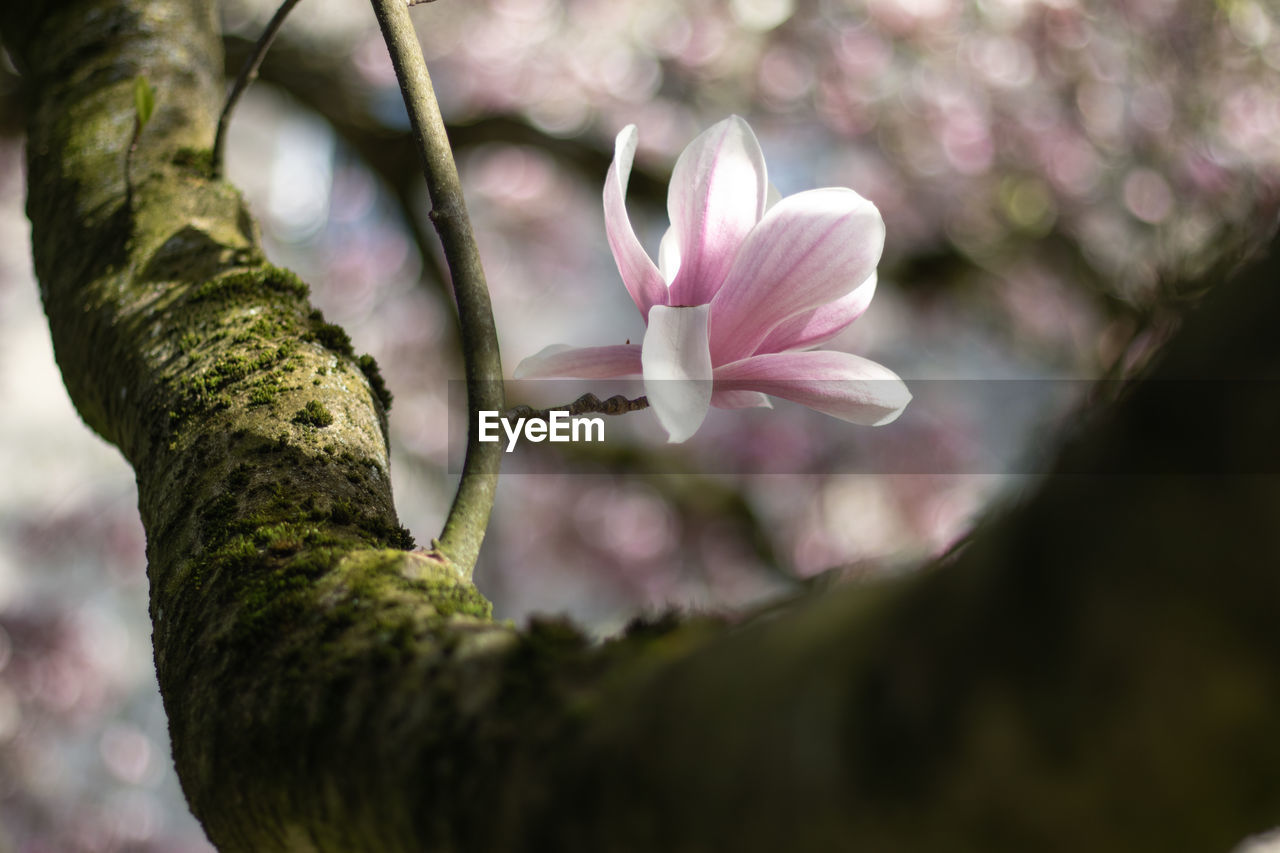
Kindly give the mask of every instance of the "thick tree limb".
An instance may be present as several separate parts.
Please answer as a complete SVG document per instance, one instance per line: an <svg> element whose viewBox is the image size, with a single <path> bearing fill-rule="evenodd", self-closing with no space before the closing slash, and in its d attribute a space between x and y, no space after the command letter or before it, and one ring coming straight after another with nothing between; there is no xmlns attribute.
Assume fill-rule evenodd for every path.
<svg viewBox="0 0 1280 853"><path fill-rule="evenodd" d="M701 620L639 627L625 640L592 648L568 627L543 623L523 632L489 621L487 601L445 565L405 549L387 485L383 402L337 330L311 315L297 280L260 260L251 223L232 187L207 181L202 155L218 105L221 63L209 8L192 0L83 0L5 6L0 24L36 95L29 135L34 257L64 379L87 423L119 446L135 467L147 536L156 662L180 776L191 806L220 850L648 851L652 850L1217 851L1280 820L1279 571L1280 395L1264 392L1280 375L1272 318L1280 315L1280 256L1212 296L1175 342L1155 377L1200 384L1143 383L1109 413L1087 424L1033 500L986 526L948 566L893 582L844 588L775 616L728 627ZM139 72L157 87L157 111L139 142L130 210L119 167L132 125L130 85ZM1224 375L1256 384L1204 382Z"/></svg>

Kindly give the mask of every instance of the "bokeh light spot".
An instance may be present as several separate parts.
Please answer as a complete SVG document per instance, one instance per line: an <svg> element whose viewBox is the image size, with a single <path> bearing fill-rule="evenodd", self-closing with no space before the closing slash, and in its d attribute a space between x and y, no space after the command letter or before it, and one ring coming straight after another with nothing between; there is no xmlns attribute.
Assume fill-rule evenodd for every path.
<svg viewBox="0 0 1280 853"><path fill-rule="evenodd" d="M794 13L794 0L731 0L731 11L735 20L744 27L759 31L765 31L775 28L787 20Z"/></svg>
<svg viewBox="0 0 1280 853"><path fill-rule="evenodd" d="M1174 200L1172 191L1167 182L1159 173L1147 168L1138 168L1128 174L1123 185L1123 197L1126 208L1137 218L1150 224L1157 224L1168 218L1173 209Z"/></svg>
<svg viewBox="0 0 1280 853"><path fill-rule="evenodd" d="M1035 178L1010 178L1002 182L1000 192L1004 210L1010 222L1022 230L1039 233L1047 232L1055 219L1056 213L1052 195L1043 181Z"/></svg>

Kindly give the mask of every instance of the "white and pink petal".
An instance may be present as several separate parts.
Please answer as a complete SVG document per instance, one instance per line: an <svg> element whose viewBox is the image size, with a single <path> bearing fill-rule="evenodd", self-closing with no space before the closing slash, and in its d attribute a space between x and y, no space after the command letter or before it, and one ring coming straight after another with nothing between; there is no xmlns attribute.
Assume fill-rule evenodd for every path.
<svg viewBox="0 0 1280 853"><path fill-rule="evenodd" d="M720 365L754 354L777 326L797 314L841 299L869 277L879 262L884 240L884 225L876 206L850 189L830 188L801 192L778 201L747 236L725 280L712 301L710 340L714 361Z"/></svg>
<svg viewBox="0 0 1280 853"><path fill-rule="evenodd" d="M650 306L667 302L667 286L661 274L641 245L632 226L626 209L625 198L638 138L636 127L630 124L618 134L615 144L615 155L607 173L603 195L606 235L619 272L628 291L643 316L647 316Z"/></svg>
<svg viewBox="0 0 1280 853"><path fill-rule="evenodd" d="M841 352L820 350L816 351L773 353L754 356L715 368L716 382L738 390L752 390L772 396L784 398L852 423L876 426L890 423L900 415L912 398L903 380L880 364L858 356Z"/></svg>
<svg viewBox="0 0 1280 853"><path fill-rule="evenodd" d="M708 306L672 307L657 305L651 308L641 354L646 397L672 443L684 442L695 433L705 418L712 396L713 374L707 335Z"/></svg>
<svg viewBox="0 0 1280 853"><path fill-rule="evenodd" d="M764 156L757 139L748 124L738 116L731 116L708 129L687 146L676 162L669 186L668 210L680 260L679 273L671 279L671 296L668 305L699 305L709 302L726 276L745 237L760 220L765 208L768 186Z"/></svg>
<svg viewBox="0 0 1280 853"><path fill-rule="evenodd" d="M558 344L549 346L522 361L514 370L513 375L516 379L562 378L613 378L642 375L641 350L640 345L617 345L593 347L574 347Z"/></svg>
<svg viewBox="0 0 1280 853"><path fill-rule="evenodd" d="M812 348L828 341L844 330L867 310L875 293L877 277L874 271L867 280L845 296L835 301L793 316L775 327L757 348L756 353L763 353Z"/></svg>

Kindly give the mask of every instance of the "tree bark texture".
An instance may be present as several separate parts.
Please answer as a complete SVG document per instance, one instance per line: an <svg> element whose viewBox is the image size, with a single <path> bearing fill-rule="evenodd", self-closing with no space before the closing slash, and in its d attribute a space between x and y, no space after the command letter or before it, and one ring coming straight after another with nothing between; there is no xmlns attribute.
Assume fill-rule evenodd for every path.
<svg viewBox="0 0 1280 853"><path fill-rule="evenodd" d="M29 207L37 272L64 380L83 418L133 463L147 536L155 657L179 774L192 809L220 850L439 851L862 850L997 851L1225 850L1245 835L1280 823L1280 535L1280 429L1277 257L1212 294L1149 379L1088 420L1033 498L987 522L953 559L906 578L841 588L773 615L730 623L674 618L635 626L624 638L595 647L564 623L538 623L523 631L491 621L489 603L447 563L412 550L391 503L385 428L389 400L372 364L308 305L305 284L263 259L252 220L233 186L206 178L223 68L211 5L192 0L32 0L0 10L0 27L34 97L29 134ZM127 180L123 170L133 122L132 80L141 73L157 90L156 113L144 130Z"/></svg>

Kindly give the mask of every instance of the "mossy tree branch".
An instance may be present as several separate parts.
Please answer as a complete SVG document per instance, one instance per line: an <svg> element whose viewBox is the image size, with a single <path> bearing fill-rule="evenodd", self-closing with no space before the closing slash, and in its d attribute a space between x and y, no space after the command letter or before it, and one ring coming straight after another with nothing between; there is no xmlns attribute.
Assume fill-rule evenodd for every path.
<svg viewBox="0 0 1280 853"><path fill-rule="evenodd" d="M207 180L206 145L219 104L221 67L209 6L192 0L33 2L0 9L0 25L35 94L28 143L33 251L60 365L75 403L89 424L120 447L135 468L147 537L156 662L180 777L192 808L220 849L372 851L931 850L1220 850L1277 820L1280 700L1276 507L1280 505L1280 395L1147 381L1086 429L1033 500L984 527L947 567L890 582L853 586L737 626L674 619L635 628L626 639L593 647L567 626L543 622L523 632L489 621L487 602L451 564L406 550L387 484L383 403L340 332L311 313L300 281L260 259L252 225L234 188ZM1175 342L1156 378L1280 380L1278 254L1244 281L1215 294ZM138 143L130 210L120 167L133 122L132 81L141 72L157 87L157 110Z"/></svg>

